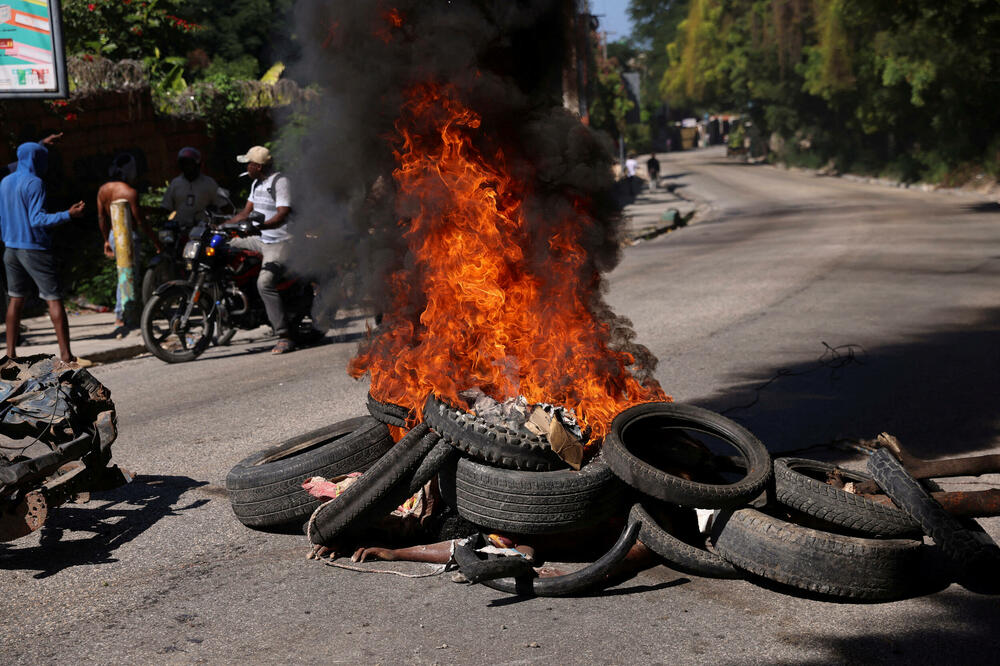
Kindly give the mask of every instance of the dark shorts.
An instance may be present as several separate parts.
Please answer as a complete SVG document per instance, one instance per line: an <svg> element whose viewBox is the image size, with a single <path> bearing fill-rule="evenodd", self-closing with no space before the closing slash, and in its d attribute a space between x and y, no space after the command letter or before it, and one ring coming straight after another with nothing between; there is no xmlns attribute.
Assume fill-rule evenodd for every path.
<svg viewBox="0 0 1000 666"><path fill-rule="evenodd" d="M51 251L23 249L6 247L4 251L4 264L7 281L8 296L16 298L24 298L34 293L36 287L40 299L48 301L62 299L55 256Z"/></svg>

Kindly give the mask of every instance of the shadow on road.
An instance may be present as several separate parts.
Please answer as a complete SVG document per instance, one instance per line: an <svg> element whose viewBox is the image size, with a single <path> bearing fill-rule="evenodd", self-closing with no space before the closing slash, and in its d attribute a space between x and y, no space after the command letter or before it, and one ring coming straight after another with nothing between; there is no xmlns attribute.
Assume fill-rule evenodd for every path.
<svg viewBox="0 0 1000 666"><path fill-rule="evenodd" d="M85 504L67 504L54 509L41 530L41 537L37 546L18 548L16 542L0 545L0 569L36 570L35 578L45 578L74 566L108 563L117 561L113 554L120 546L133 540L164 517L178 515L182 512L197 508L211 501L203 497L178 507L179 499L188 491L208 484L183 476L147 476L139 475L132 483L112 491L94 494L90 502ZM88 532L93 536L80 538Z"/></svg>
<svg viewBox="0 0 1000 666"><path fill-rule="evenodd" d="M894 435L913 453L924 458L961 455L998 446L1000 433L1000 307L985 311L975 323L920 335L905 342L865 349L854 362L837 367L814 362L763 368L739 377L702 404L744 424L775 453L820 444L839 438L871 438L884 431ZM969 321L968 312L956 311L953 322ZM823 352L822 342L816 339L817 357ZM833 345L852 341L828 341Z"/></svg>
<svg viewBox="0 0 1000 666"><path fill-rule="evenodd" d="M1000 203L992 201L987 202L982 202L965 206L964 209L971 212L980 213L1000 213Z"/></svg>
<svg viewBox="0 0 1000 666"><path fill-rule="evenodd" d="M916 608L902 625L880 627L874 624L868 632L850 632L845 635L823 635L829 630L819 626L808 634L777 633L777 640L792 646L800 645L825 651L828 657L817 663L928 663L951 664L992 662L1000 646L1000 616L996 611L996 599L989 597L970 597L957 594L944 593L924 600L922 607ZM773 663L804 663L782 661Z"/></svg>

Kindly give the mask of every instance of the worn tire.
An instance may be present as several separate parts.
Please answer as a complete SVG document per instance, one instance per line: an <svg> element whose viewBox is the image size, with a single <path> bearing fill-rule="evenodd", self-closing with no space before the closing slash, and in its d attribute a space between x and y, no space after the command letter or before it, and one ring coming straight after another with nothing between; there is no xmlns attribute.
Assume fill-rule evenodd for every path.
<svg viewBox="0 0 1000 666"><path fill-rule="evenodd" d="M140 327L145 347L155 356L168 363L179 363L194 360L204 352L211 343L214 336L215 316L204 309L203 301L194 305L192 313L196 310L199 314L203 327L201 336L192 347L182 346L182 351L176 351L174 347L164 347L162 343L171 335L175 335L180 340L180 335L173 331L171 326L167 325L165 333L162 321L166 310L172 301L189 299L193 290L188 284L176 283L168 289L153 295L143 308L140 320Z"/></svg>
<svg viewBox="0 0 1000 666"><path fill-rule="evenodd" d="M245 525L253 527L269 527L304 521L320 503L302 488L303 481L312 476L332 477L356 471L363 471L389 450L393 442L386 426L367 416L351 419L309 432L253 454L236 464L227 475L225 483L235 515Z"/></svg>
<svg viewBox="0 0 1000 666"><path fill-rule="evenodd" d="M378 401L369 393L367 397L367 406L370 414L378 420L389 425L401 427L405 427L408 419L412 415L410 410L402 406L391 403Z"/></svg>
<svg viewBox="0 0 1000 666"><path fill-rule="evenodd" d="M456 508L461 517L482 527L517 534L538 534L570 531L589 527L620 513L624 505L627 488L614 476L600 455L578 470L563 470L532 472L492 467L467 458L458 459L457 464L443 468L439 475L439 485L443 499Z"/></svg>
<svg viewBox="0 0 1000 666"><path fill-rule="evenodd" d="M663 529L640 503L636 503L631 510L631 515L642 524L638 538L646 546L660 556L668 567L683 572L705 577L727 579L739 579L744 577L737 568L714 552L698 548L685 542Z"/></svg>
<svg viewBox="0 0 1000 666"><path fill-rule="evenodd" d="M547 438L519 432L500 426L489 424L464 410L453 408L431 395L427 398L423 411L424 421L446 441L471 456L500 467L523 470L544 471L568 468L567 464L552 450Z"/></svg>
<svg viewBox="0 0 1000 666"><path fill-rule="evenodd" d="M874 536L891 537L912 536L921 532L920 526L905 512L897 508L878 503L859 495L836 488L805 473L804 469L826 474L836 470L838 474L852 481L870 481L871 477L865 474L843 469L828 463L798 458L779 458L774 461L775 495L777 500L786 506L833 524L852 530Z"/></svg>
<svg viewBox="0 0 1000 666"><path fill-rule="evenodd" d="M690 507L720 509L733 508L745 504L763 492L772 475L771 458L763 444L749 431L724 416L702 408L672 403L656 402L637 405L621 412L614 420L602 450L608 464L618 477L644 494L672 503ZM630 451L629 430L641 423L654 419L662 422L661 426L670 429L682 428L705 433L727 441L739 451L746 463L746 475L733 484L711 484L687 480L658 469L642 460Z"/></svg>
<svg viewBox="0 0 1000 666"><path fill-rule="evenodd" d="M723 512L717 517L713 530L713 544L721 556L738 567L758 576L818 594L857 599L884 600L900 598L913 589L917 579L922 543L916 540L859 538L824 532L794 524L753 509L742 509L732 512Z"/></svg>
<svg viewBox="0 0 1000 666"><path fill-rule="evenodd" d="M343 533L358 526L364 520L380 518L390 513L439 471L430 465L421 467L425 458L439 442L439 437L424 424L420 424L408 433L342 493L338 497L323 504L313 513L308 525L308 535L314 544L324 545L332 543L334 539ZM427 478L418 478L414 473L420 468ZM442 465L446 459L442 455L439 459Z"/></svg>
<svg viewBox="0 0 1000 666"><path fill-rule="evenodd" d="M868 460L868 470L885 493L914 519L954 565L959 582L971 590L992 593L1000 593L1000 547L973 521L967 527L950 514L907 472L888 449L877 449Z"/></svg>
<svg viewBox="0 0 1000 666"><path fill-rule="evenodd" d="M557 597L589 592L608 583L614 572L614 567L624 559L636 541L641 526L637 521L630 517L617 541L608 552L591 564L579 570L565 575L547 578L536 577L533 573L515 578L493 578L479 566L481 561L471 547L459 544L454 551L455 557L460 569L471 569L476 571L477 577L486 586L499 591L522 596ZM498 561L497 567L507 564Z"/></svg>

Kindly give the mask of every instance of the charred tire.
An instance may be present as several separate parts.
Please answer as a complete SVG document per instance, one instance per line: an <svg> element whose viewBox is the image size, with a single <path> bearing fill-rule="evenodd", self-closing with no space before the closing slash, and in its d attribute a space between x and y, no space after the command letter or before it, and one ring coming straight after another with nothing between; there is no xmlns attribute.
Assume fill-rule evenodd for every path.
<svg viewBox="0 0 1000 666"><path fill-rule="evenodd" d="M424 421L446 441L469 455L497 466L512 469L544 471L569 467L552 449L546 438L519 432L500 426L490 424L463 410L450 407L430 394L427 399L423 411Z"/></svg>
<svg viewBox="0 0 1000 666"><path fill-rule="evenodd" d="M401 427L405 427L408 419L412 414L410 410L400 405L391 403L378 401L369 393L367 399L368 410L373 417L386 424Z"/></svg>
<svg viewBox="0 0 1000 666"><path fill-rule="evenodd" d="M308 534L314 544L329 544L338 536L350 529L359 527L361 522L368 519L378 519L388 514L426 483L438 470L432 465L420 465L439 441L438 435L430 431L426 425L420 424L408 433L341 494L336 498L321 505L313 514L309 521ZM426 478L420 478L414 474L419 469ZM447 460L443 455L438 458L442 465Z"/></svg>
<svg viewBox="0 0 1000 666"><path fill-rule="evenodd" d="M533 571L528 575L518 577L494 578L469 544L458 544L455 549L455 558L460 570L473 572L474 577L488 587L504 592L524 596L556 597L588 592L607 584L614 572L614 567L624 559L635 542L641 525L631 517L627 522L618 540L607 553L593 563L577 571L561 576L546 578L536 577ZM498 569L510 565L499 560L494 560Z"/></svg>
<svg viewBox="0 0 1000 666"><path fill-rule="evenodd" d="M972 590L993 593L1000 593L1000 548L973 520L967 527L950 514L911 476L887 449L877 449L868 460L868 470L881 488L898 506L907 511L955 566L960 584Z"/></svg>
<svg viewBox="0 0 1000 666"><path fill-rule="evenodd" d="M849 598L879 600L895 599L905 595L914 587L920 560L922 542L914 540L858 538L820 531L794 524L753 509L741 509L733 512L723 512L717 517L713 531L713 542L720 555L736 566L758 576L823 595Z"/></svg>
<svg viewBox="0 0 1000 666"><path fill-rule="evenodd" d="M638 540L665 560L666 566L679 571L705 577L728 579L739 579L744 577L739 570L717 554L691 545L664 530L640 503L636 503L631 510L631 516L642 524Z"/></svg>
<svg viewBox="0 0 1000 666"><path fill-rule="evenodd" d="M621 412L614 420L603 447L603 455L616 475L634 488L648 495L668 502L690 507L724 509L743 505L763 492L772 475L771 458L763 444L749 431L724 416L702 408L672 403L655 402L637 405ZM687 480L658 469L640 459L629 450L631 444L629 430L641 423L656 420L660 427L671 429L681 428L701 432L723 439L739 451L746 463L746 475L736 483L716 485Z"/></svg>
<svg viewBox="0 0 1000 666"><path fill-rule="evenodd" d="M367 416L350 419L291 438L275 446L255 453L236 464L228 474L225 483L235 515L245 525L252 527L268 527L303 521L321 504L302 488L303 481L312 476L332 477L366 469L389 450L393 442L386 426Z"/></svg>
<svg viewBox="0 0 1000 666"><path fill-rule="evenodd" d="M878 503L859 495L836 488L805 473L806 470L826 474L834 472L851 481L871 481L871 476L846 470L828 463L798 458L779 458L774 461L776 499L784 505L833 524L870 535L886 537L912 536L920 533L921 528L907 513L897 508Z"/></svg>
<svg viewBox="0 0 1000 666"><path fill-rule="evenodd" d="M439 485L443 499L456 508L461 517L482 527L518 534L536 534L571 531L592 526L620 513L625 501L626 486L615 477L602 458L598 456L579 470L563 470L532 472L492 467L467 458L460 458L455 465L444 467L439 474Z"/></svg>

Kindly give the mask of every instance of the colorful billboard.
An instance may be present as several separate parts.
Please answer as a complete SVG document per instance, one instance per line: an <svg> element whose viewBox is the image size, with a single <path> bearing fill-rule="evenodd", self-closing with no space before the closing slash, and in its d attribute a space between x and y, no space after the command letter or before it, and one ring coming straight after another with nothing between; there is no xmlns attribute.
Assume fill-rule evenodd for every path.
<svg viewBox="0 0 1000 666"><path fill-rule="evenodd" d="M60 4L58 0L0 0L0 98L59 98L68 94L61 26Z"/></svg>

